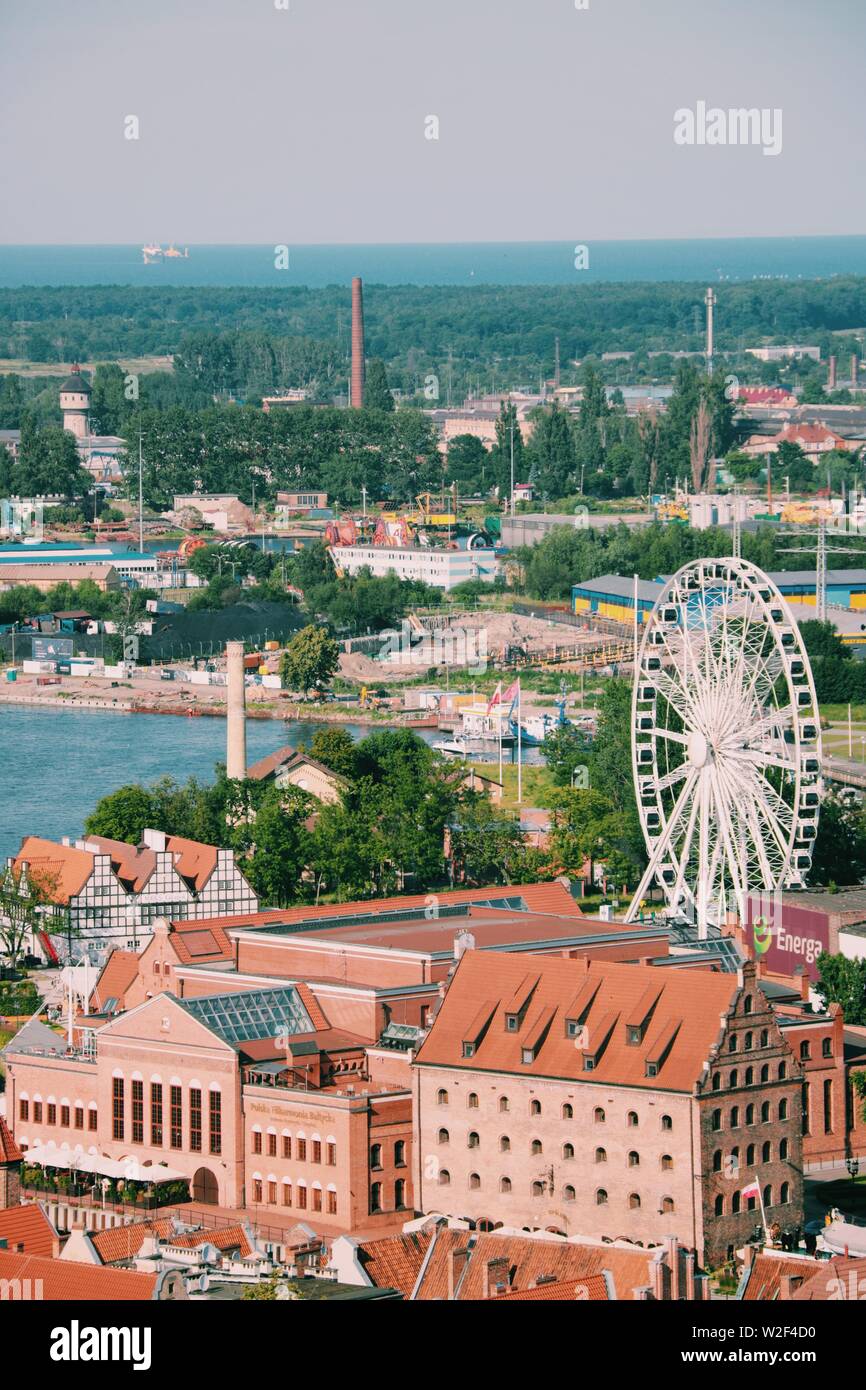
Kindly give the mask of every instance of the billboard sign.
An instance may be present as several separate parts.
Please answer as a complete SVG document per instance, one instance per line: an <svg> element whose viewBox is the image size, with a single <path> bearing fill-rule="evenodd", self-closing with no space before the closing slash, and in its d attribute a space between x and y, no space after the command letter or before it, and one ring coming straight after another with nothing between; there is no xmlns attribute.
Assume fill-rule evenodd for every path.
<svg viewBox="0 0 866 1390"><path fill-rule="evenodd" d="M36 661L61 659L68 660L73 657L73 639L69 638L49 637L33 637L32 642L32 659Z"/></svg>
<svg viewBox="0 0 866 1390"><path fill-rule="evenodd" d="M818 909L798 906L783 900L779 894L751 894L748 899L747 944L753 957L764 962L768 970L776 974L791 975L801 965L812 981L818 978L817 960L819 953L831 950L829 914Z"/></svg>

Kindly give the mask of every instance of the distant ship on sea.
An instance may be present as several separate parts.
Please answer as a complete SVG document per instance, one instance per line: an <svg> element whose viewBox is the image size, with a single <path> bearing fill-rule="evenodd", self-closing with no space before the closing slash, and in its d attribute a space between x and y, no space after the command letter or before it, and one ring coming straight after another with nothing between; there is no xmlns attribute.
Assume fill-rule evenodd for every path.
<svg viewBox="0 0 866 1390"><path fill-rule="evenodd" d="M181 258L185 259L189 257L189 251L187 247L182 251L175 247L173 243L164 250L160 244L150 244L142 247L143 264L153 264L165 259L176 259Z"/></svg>

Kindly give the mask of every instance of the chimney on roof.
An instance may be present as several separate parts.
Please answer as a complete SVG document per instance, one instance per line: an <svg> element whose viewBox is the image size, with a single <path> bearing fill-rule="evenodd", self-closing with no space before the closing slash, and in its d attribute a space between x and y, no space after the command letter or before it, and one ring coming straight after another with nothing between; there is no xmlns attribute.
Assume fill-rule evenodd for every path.
<svg viewBox="0 0 866 1390"><path fill-rule="evenodd" d="M828 380L827 385L829 390L833 390L836 388L837 368L837 358L834 354L829 357L828 372Z"/></svg>
<svg viewBox="0 0 866 1390"><path fill-rule="evenodd" d="M668 1261L671 1273L671 1298L675 1301L679 1300L681 1289L679 1257L679 1244L676 1236L668 1236L666 1241Z"/></svg>
<svg viewBox="0 0 866 1390"><path fill-rule="evenodd" d="M482 1296L485 1299L507 1291L510 1283L508 1261L503 1257L495 1257L485 1263L483 1275Z"/></svg>
<svg viewBox="0 0 866 1390"><path fill-rule="evenodd" d="M470 1256L470 1251L468 1245L452 1250L448 1265L448 1297L449 1301L453 1300L462 1275Z"/></svg>
<svg viewBox="0 0 866 1390"><path fill-rule="evenodd" d="M166 850L166 842L167 838L165 832L150 828L145 828L143 831L142 842L145 847L154 851L162 852Z"/></svg>
<svg viewBox="0 0 866 1390"><path fill-rule="evenodd" d="M355 276L352 281L352 316L351 339L352 356L351 363L351 398L350 403L353 408L362 408L364 404L365 376L365 345L362 279Z"/></svg>
<svg viewBox="0 0 866 1390"><path fill-rule="evenodd" d="M227 671L227 774L229 779L243 780L246 776L245 692L244 661L244 644L238 640L226 643Z"/></svg>

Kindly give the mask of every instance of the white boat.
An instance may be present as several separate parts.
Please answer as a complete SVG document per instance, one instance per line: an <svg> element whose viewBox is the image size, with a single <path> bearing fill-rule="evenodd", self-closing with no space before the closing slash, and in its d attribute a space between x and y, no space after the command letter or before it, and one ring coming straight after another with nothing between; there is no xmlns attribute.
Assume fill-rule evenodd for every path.
<svg viewBox="0 0 866 1390"><path fill-rule="evenodd" d="M435 751L447 756L458 757L468 757L469 749L466 740L459 737L448 738L435 741L432 746Z"/></svg>

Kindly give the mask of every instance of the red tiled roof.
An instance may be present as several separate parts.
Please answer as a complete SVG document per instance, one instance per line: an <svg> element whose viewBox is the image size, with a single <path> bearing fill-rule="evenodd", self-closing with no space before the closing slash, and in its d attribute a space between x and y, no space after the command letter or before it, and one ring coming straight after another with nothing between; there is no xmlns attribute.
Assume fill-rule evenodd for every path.
<svg viewBox="0 0 866 1390"><path fill-rule="evenodd" d="M222 919L214 918L179 922L171 926L168 941L175 953L180 964L205 964L234 959L234 947L224 928L226 923L231 923L234 919Z"/></svg>
<svg viewBox="0 0 866 1390"><path fill-rule="evenodd" d="M407 1300L413 1290L434 1234L432 1227L417 1232L392 1236L359 1244L357 1253L359 1261L376 1288L392 1288L401 1292Z"/></svg>
<svg viewBox="0 0 866 1390"><path fill-rule="evenodd" d="M22 1161L23 1155L4 1117L0 1116L0 1163L5 1164L17 1163Z"/></svg>
<svg viewBox="0 0 866 1390"><path fill-rule="evenodd" d="M609 1297L607 1285L602 1274L588 1276L584 1279L561 1282L544 1283L531 1289L499 1295L493 1301L608 1301Z"/></svg>
<svg viewBox="0 0 866 1390"><path fill-rule="evenodd" d="M89 1007L95 1013L101 1012L108 1000L113 998L117 1000L118 1009L122 1010L125 1006L125 993L138 977L139 959L137 953L116 948L111 951L91 993Z"/></svg>
<svg viewBox="0 0 866 1390"><path fill-rule="evenodd" d="M195 892L201 892L216 868L218 860L218 849L214 846L177 836L168 836L166 840L166 850L171 853L176 870L189 882Z"/></svg>
<svg viewBox="0 0 866 1390"><path fill-rule="evenodd" d="M93 872L93 856L85 851L63 845L35 836L26 836L14 862L16 872L25 861L29 866L31 876L53 902L64 905L81 892Z"/></svg>
<svg viewBox="0 0 866 1390"><path fill-rule="evenodd" d="M804 1283L812 1278L816 1270L816 1262L812 1260L788 1258L762 1252L756 1255L746 1284L742 1296L743 1301L773 1301L779 1298L783 1279L787 1274ZM821 1269L826 1272L828 1266L822 1262Z"/></svg>
<svg viewBox="0 0 866 1390"><path fill-rule="evenodd" d="M50 1301L151 1301L155 1297L157 1282L156 1274L106 1268L68 1260L52 1259L0 1251L0 1281L23 1280L40 1281L43 1299Z"/></svg>
<svg viewBox="0 0 866 1390"><path fill-rule="evenodd" d="M176 943L178 934L211 927L217 935L221 931L303 921L366 913L396 912L402 909L412 910L429 906L430 894L410 894L400 896L359 900L341 903L300 906L284 909L273 909L252 913L172 923L171 941ZM522 898L531 913L580 917L584 914L566 886L558 881L524 885L495 885L491 887L443 891L435 896L441 905L481 903L494 899Z"/></svg>
<svg viewBox="0 0 866 1390"><path fill-rule="evenodd" d="M0 1240L5 1240L9 1252L50 1258L59 1252L58 1234L47 1216L37 1202L0 1209Z"/></svg>
<svg viewBox="0 0 866 1390"><path fill-rule="evenodd" d="M736 975L706 971L658 971L655 967L587 959L572 961L553 956L467 951L459 962L431 1030L419 1049L415 1064L456 1067L634 1086L665 1091L691 1091L719 1034L721 1017L731 1006L738 988ZM540 979L518 1031L505 1031L505 1006L529 970ZM639 1044L628 1044L625 1025L651 986L659 995ZM492 1018L469 1059L463 1057L463 1041L469 1041L480 998L496 1002ZM566 1030L567 1017L589 1030L585 1046L578 1049ZM534 1042L540 1018L553 1010L530 1062L523 1061L524 1050ZM584 1053L595 1055L594 1069L584 1070ZM646 1075L650 1059L658 1066L654 1075Z"/></svg>
<svg viewBox="0 0 866 1390"><path fill-rule="evenodd" d="M211 1244L223 1251L238 1251L242 1257L251 1254L251 1248L242 1225L226 1227L219 1230L202 1230L177 1234L171 1218L158 1218L116 1227L92 1234L91 1240L103 1264L110 1265L133 1258L137 1255L146 1238L155 1237L164 1243L185 1248L196 1248L205 1244Z"/></svg>
<svg viewBox="0 0 866 1390"><path fill-rule="evenodd" d="M837 1257L825 1262L819 1262L817 1269L812 1268L811 1275L803 1284L792 1292L792 1299L806 1301L860 1301L863 1297L863 1287L864 1267L862 1258L852 1257Z"/></svg>
<svg viewBox="0 0 866 1390"><path fill-rule="evenodd" d="M777 438L781 440L806 444L811 443L823 443L830 439L836 447L848 448L848 442L827 426L816 424L794 423L786 425Z"/></svg>

